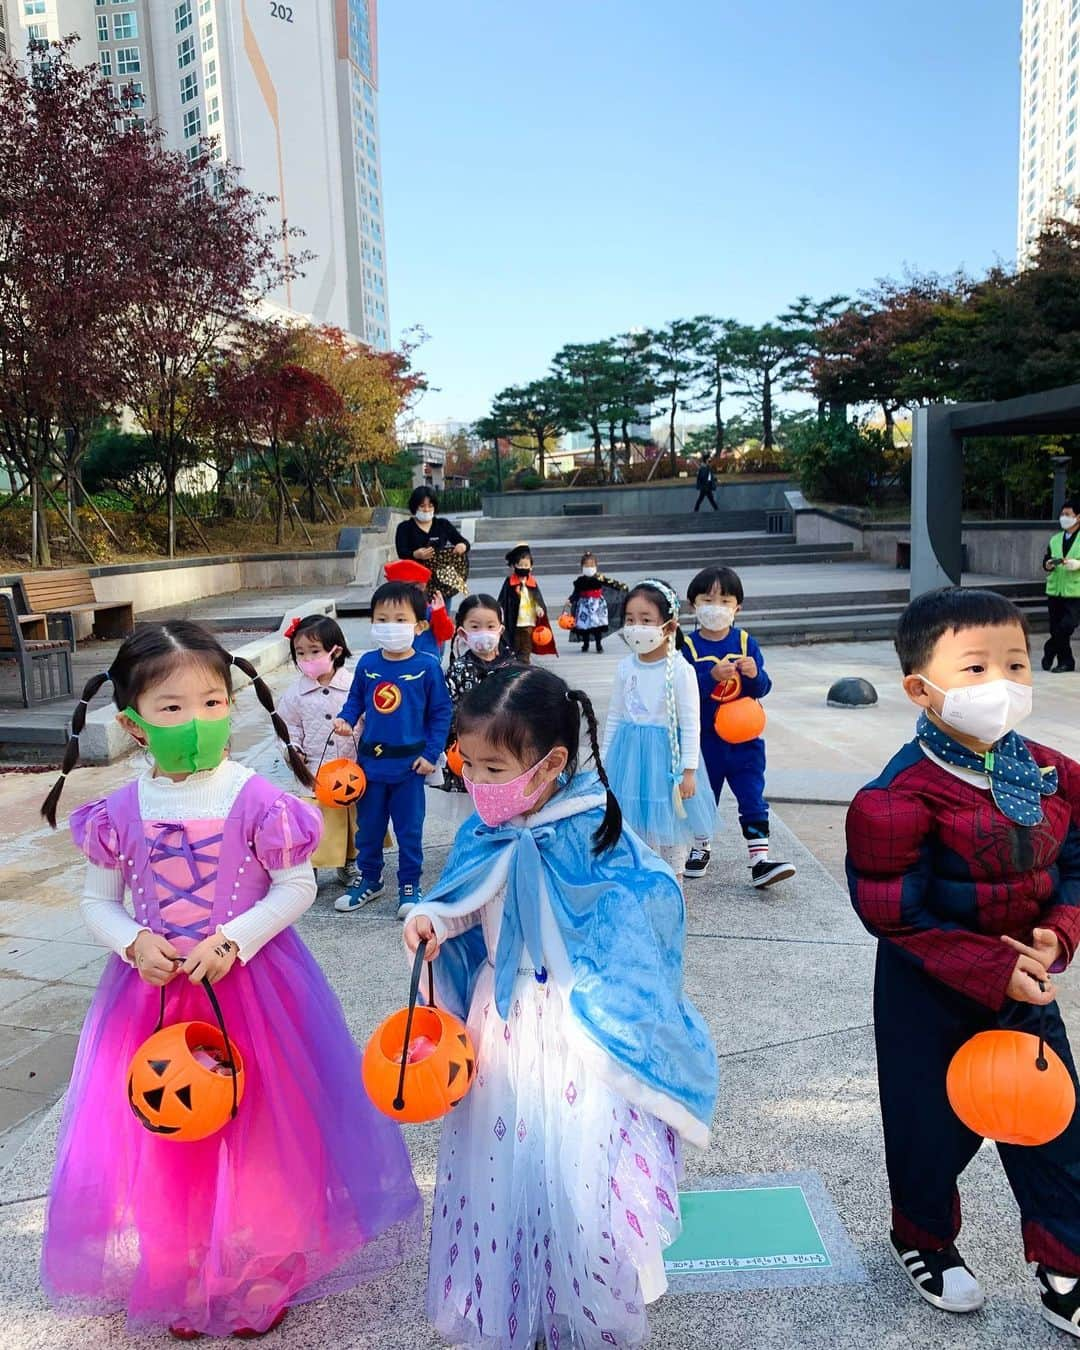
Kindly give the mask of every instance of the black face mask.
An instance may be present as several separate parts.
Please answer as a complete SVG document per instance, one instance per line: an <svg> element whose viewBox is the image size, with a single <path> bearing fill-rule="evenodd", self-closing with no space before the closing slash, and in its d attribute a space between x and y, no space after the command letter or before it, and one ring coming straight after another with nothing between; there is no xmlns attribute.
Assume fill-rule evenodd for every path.
<svg viewBox="0 0 1080 1350"><path fill-rule="evenodd" d="M527 577L531 571L531 567L518 565L515 569L516 574L521 577Z"/></svg>

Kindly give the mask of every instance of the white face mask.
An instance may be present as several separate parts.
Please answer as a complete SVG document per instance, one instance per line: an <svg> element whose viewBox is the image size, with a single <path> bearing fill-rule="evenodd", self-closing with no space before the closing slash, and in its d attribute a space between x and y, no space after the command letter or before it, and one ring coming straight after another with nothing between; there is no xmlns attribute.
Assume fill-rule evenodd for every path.
<svg viewBox="0 0 1080 1350"><path fill-rule="evenodd" d="M415 517L418 522L426 524L432 522L435 516L435 512L430 509L425 510L419 510L415 513Z"/></svg>
<svg viewBox="0 0 1080 1350"><path fill-rule="evenodd" d="M474 631L464 633L467 644L472 651L479 655L492 653L498 648L500 640L500 633L488 631Z"/></svg>
<svg viewBox="0 0 1080 1350"><path fill-rule="evenodd" d="M640 655L647 654L654 651L666 642L668 635L659 627L652 625L628 625L621 631L624 640L631 650Z"/></svg>
<svg viewBox="0 0 1080 1350"><path fill-rule="evenodd" d="M582 575L590 577L597 575L597 567L582 567Z"/></svg>
<svg viewBox="0 0 1080 1350"><path fill-rule="evenodd" d="M696 606L695 613L699 626L710 631L722 631L729 628L734 624L735 612L730 606L704 603Z"/></svg>
<svg viewBox="0 0 1080 1350"><path fill-rule="evenodd" d="M1071 515L1067 516L1063 514L1059 518L1059 523L1062 530L1068 533L1075 529L1077 522L1077 518Z"/></svg>
<svg viewBox="0 0 1080 1350"><path fill-rule="evenodd" d="M1032 711L1032 687L1008 680L1000 679L973 686L963 686L944 690L921 675L925 684L945 696L939 716L950 727L985 744L994 744L1018 726Z"/></svg>
<svg viewBox="0 0 1080 1350"><path fill-rule="evenodd" d="M416 636L415 625L404 623L373 623L371 627L371 636L374 643L382 650L393 653L405 652L412 646Z"/></svg>

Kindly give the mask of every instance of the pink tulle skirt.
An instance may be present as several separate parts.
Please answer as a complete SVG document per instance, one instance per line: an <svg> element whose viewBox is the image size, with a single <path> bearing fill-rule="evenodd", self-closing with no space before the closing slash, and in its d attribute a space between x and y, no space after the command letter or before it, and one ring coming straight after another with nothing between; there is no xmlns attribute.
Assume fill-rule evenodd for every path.
<svg viewBox="0 0 1080 1350"><path fill-rule="evenodd" d="M81 1313L126 1310L132 1328L178 1327L220 1336L242 1329L264 1330L283 1307L345 1289L381 1273L417 1251L423 1210L399 1127L375 1111L361 1085L359 1053L347 1030L339 1003L300 937L289 929L215 986L229 1033L244 1058L246 1085L238 1116L210 1139L188 1144L153 1135L136 1120L126 1097L127 1066L134 1052L156 1026L160 994L116 956L108 964L84 1025L67 1100L48 1206L42 1265L43 1285L56 1304ZM205 992L180 976L166 989L166 1022L213 1019Z"/></svg>

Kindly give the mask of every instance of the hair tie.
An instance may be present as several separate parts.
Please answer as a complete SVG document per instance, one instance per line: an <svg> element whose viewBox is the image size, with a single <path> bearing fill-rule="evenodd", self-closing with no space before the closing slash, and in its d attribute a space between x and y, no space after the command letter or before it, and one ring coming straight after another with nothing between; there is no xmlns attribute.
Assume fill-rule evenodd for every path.
<svg viewBox="0 0 1080 1350"><path fill-rule="evenodd" d="M76 706L89 707L89 700L84 698L80 698Z"/></svg>

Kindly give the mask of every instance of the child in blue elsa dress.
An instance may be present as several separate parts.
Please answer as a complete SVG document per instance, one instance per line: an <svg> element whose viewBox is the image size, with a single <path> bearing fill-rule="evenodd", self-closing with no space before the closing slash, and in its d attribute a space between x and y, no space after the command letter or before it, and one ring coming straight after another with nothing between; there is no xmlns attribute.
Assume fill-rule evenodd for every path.
<svg viewBox="0 0 1080 1350"><path fill-rule="evenodd" d="M456 717L465 778L476 812L462 825L444 877L407 920L405 942L413 952L426 942L439 1000L466 1019L478 1053L475 1086L444 1125L440 1150L428 1282L428 1315L447 1340L489 1350L530 1350L542 1336L551 1350L640 1346L648 1337L646 1306L666 1291L663 1251L679 1234L680 1139L705 1147L717 1088L717 1058L707 1029L682 992L684 899L670 869L627 832L601 765L595 716L589 698L544 669L498 671L463 699ZM582 717L586 723L596 772L577 771Z"/></svg>

